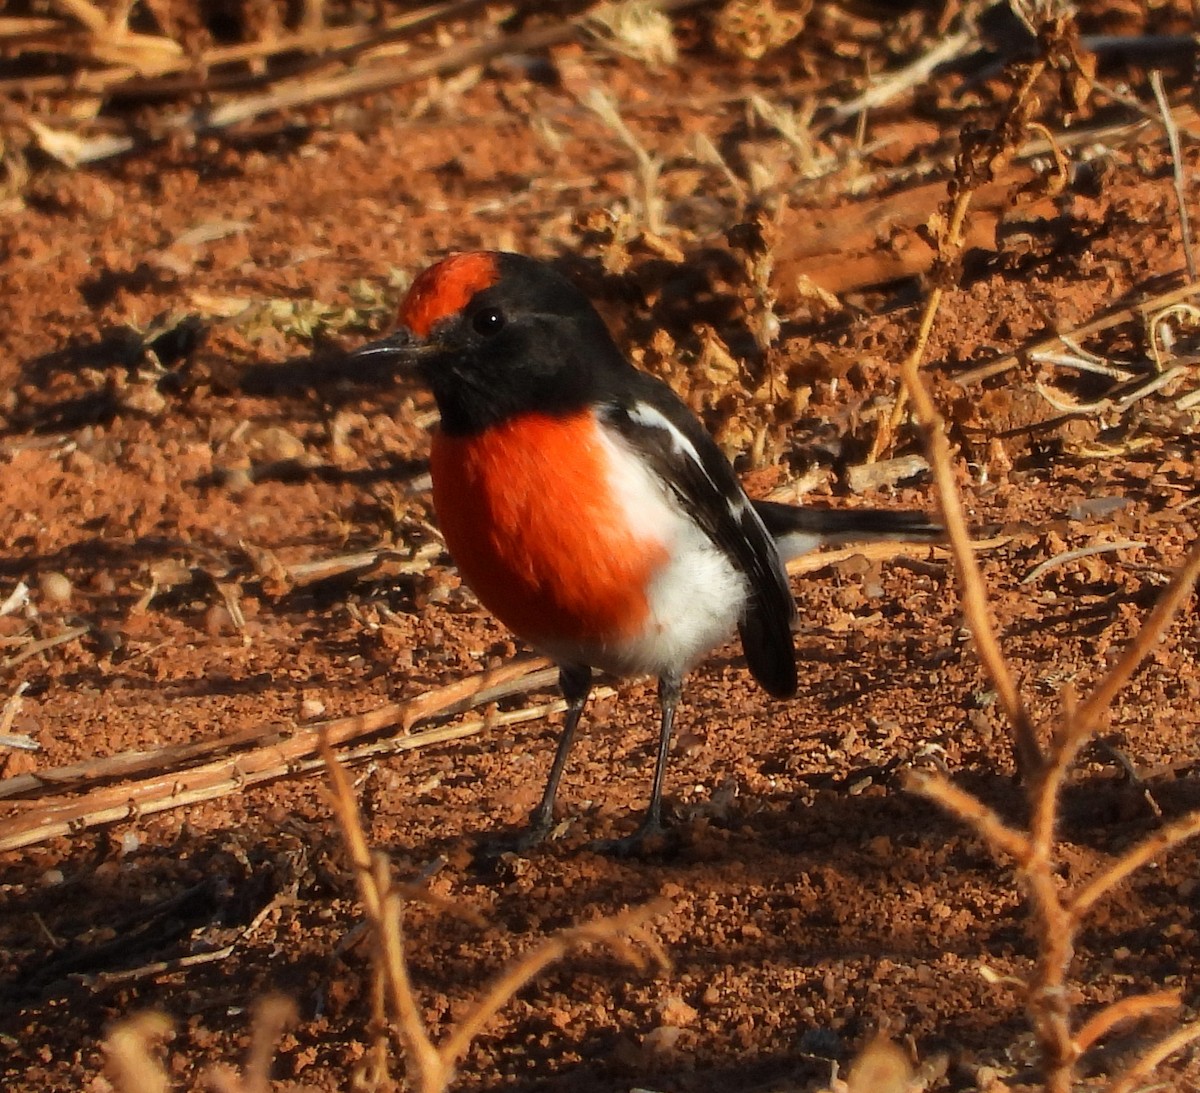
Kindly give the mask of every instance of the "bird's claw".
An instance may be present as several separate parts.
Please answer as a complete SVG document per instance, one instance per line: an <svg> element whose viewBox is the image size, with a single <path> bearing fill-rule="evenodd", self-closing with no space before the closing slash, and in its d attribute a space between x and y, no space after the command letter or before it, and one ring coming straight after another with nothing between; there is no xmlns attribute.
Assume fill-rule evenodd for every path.
<svg viewBox="0 0 1200 1093"><path fill-rule="evenodd" d="M677 835L658 818L648 818L630 835L617 838L595 840L587 845L595 852L621 858L648 857L655 856L672 847L677 841Z"/></svg>

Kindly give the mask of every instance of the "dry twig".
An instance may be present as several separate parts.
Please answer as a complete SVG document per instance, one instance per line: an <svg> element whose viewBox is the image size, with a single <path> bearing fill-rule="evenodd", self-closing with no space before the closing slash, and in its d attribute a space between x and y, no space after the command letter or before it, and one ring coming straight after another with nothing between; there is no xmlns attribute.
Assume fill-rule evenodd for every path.
<svg viewBox="0 0 1200 1093"><path fill-rule="evenodd" d="M337 71L322 73L313 70L314 65L329 66L319 39L312 41L307 30L290 48L309 46L319 54L301 74L270 80L268 90L258 94L236 96L157 118L151 136L103 133L86 137L71 130L53 128L33 117L25 120L44 152L71 165L85 164L129 152L144 143L159 141L181 133L199 134L220 131L271 114L372 93L462 71L508 54L533 52L591 34L588 13L510 34L496 34L470 43L453 45L423 57L403 58L399 64L389 55L372 64L361 61L347 68L339 62ZM151 92L189 93L203 101L222 89L227 81L181 77L169 86L141 87L138 70L126 66L103 80L92 92L134 95ZM433 11L417 12L369 38L354 38L344 48L347 61L404 33L464 6L451 2ZM696 5L700 0L655 0L654 7L664 13ZM263 54L245 50L224 60L246 60ZM257 83L261 80L242 77L236 83Z"/></svg>
<svg viewBox="0 0 1200 1093"><path fill-rule="evenodd" d="M933 47L899 70L881 77L858 96L834 107L817 128L815 135L820 136L830 129L873 108L877 107L926 82L938 67L966 53L977 45L978 39L975 29L962 29L937 41Z"/></svg>
<svg viewBox="0 0 1200 1093"><path fill-rule="evenodd" d="M604 945L636 966L646 967L645 953L659 967L669 966L664 952L643 928L647 922L667 909L663 900L560 932L513 962L490 984L439 1047L427 1031L407 968L403 929L403 898L391 879L387 856L370 853L350 783L323 735L322 754L331 781L333 806L359 886L360 897L376 944L376 966L389 1025L403 1049L414 1087L421 1093L443 1093L453 1080L457 1063L471 1043L503 1005L547 967L575 949L594 944Z"/></svg>
<svg viewBox="0 0 1200 1093"><path fill-rule="evenodd" d="M389 751L403 751L475 735L497 724L545 715L545 706L486 717L461 724L442 726L410 736L413 727L432 717L449 716L517 693L525 693L552 685L558 674L542 660L524 660L482 673L400 703L392 703L367 713L292 729L272 725L233 738L165 748L150 753L136 752L49 772L18 776L0 783L0 796L49 797L23 806L0 821L0 850L14 849L102 824L122 821L243 790L282 777L312 772L320 767L318 732L323 731L332 744L344 746L388 729L400 729L391 739L358 746L349 757L361 760ZM136 776L136 780L111 784L114 778Z"/></svg>
<svg viewBox="0 0 1200 1093"><path fill-rule="evenodd" d="M1178 130L1163 86L1161 73L1156 70L1150 73L1150 81L1159 109L1170 149L1173 168L1173 179L1181 230L1181 239L1190 282L1195 283L1198 278L1197 267L1193 250L1191 226L1187 205L1183 163Z"/></svg>
<svg viewBox="0 0 1200 1093"><path fill-rule="evenodd" d="M1175 616L1200 573L1200 548L1198 544L1121 658L1085 701L1077 705L1069 692L1064 695L1064 714L1044 756L1037 744L1036 730L1014 688L1010 670L997 645L993 644L984 662L1002 696L1012 690L1004 706L1019 741L1027 736L1027 747L1036 747L1036 763L1027 763L1026 771L1031 820L1027 834L1005 824L981 802L939 775L913 775L908 784L912 789L934 801L974 828L993 849L1014 858L1026 884L1039 951L1035 972L1027 988L1027 1005L1042 1051L1047 1087L1050 1093L1070 1093L1078 1058L1099 1036L1120 1021L1162 1010L1165 1003L1161 994L1120 1002L1116 1011L1103 1010L1073 1034L1066 981L1080 922L1097 901L1134 871L1200 831L1200 813L1184 816L1126 853L1074 893L1062 891L1054 854L1054 830L1059 792L1070 764L1096 729L1104 712ZM962 542L965 533L947 442L913 359L906 363L905 379L927 440L955 560L964 589L964 606L973 634L993 639L982 580Z"/></svg>
<svg viewBox="0 0 1200 1093"><path fill-rule="evenodd" d="M1127 540L1120 540L1113 542L1104 542L1064 552L1046 560L1033 568L1019 582L1024 585L1034 583L1047 572L1082 558L1129 549L1143 549L1148 545L1145 541Z"/></svg>
<svg viewBox="0 0 1200 1093"><path fill-rule="evenodd" d="M70 627L53 636L30 642L18 652L0 662L0 670L11 669L24 661L58 646L69 643L87 634L92 627L87 624Z"/></svg>

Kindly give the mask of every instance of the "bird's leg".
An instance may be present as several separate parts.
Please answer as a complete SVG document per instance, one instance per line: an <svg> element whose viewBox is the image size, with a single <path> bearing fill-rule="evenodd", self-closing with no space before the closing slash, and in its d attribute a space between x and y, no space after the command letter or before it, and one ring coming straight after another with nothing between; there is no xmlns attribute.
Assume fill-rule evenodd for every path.
<svg viewBox="0 0 1200 1093"><path fill-rule="evenodd" d="M659 747L653 779L651 797L645 816L634 837L640 838L663 833L665 829L662 820L662 795L672 736L675 713L681 696L682 680L676 677L661 677L659 683L659 700L661 717Z"/></svg>
<svg viewBox="0 0 1200 1093"><path fill-rule="evenodd" d="M675 713L682 693L682 679L677 676L664 676L659 679L659 701L661 716L658 752L649 805L640 826L630 835L619 839L600 841L593 845L597 849L618 854L627 854L640 852L646 842L664 835L667 830L662 819L662 797L666 768L669 756Z"/></svg>
<svg viewBox="0 0 1200 1093"><path fill-rule="evenodd" d="M519 842L519 850L527 849L544 840L553 828L553 807L557 791L581 716L592 688L592 672L589 666L568 665L560 667L559 685L567 704L565 720L542 799L531 815L529 825Z"/></svg>

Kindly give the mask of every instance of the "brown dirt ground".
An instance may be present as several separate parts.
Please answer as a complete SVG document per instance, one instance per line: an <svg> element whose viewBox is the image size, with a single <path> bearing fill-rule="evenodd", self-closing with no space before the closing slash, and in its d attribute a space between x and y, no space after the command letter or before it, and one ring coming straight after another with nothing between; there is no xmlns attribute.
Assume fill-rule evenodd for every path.
<svg viewBox="0 0 1200 1093"><path fill-rule="evenodd" d="M849 96L864 67L892 68L927 38L933 16L915 14L897 31L819 4L803 45L755 64L710 48L699 16L679 20L682 61L660 69L570 45L549 54L557 82L530 65L497 64L453 85L425 85L311 112L286 128L178 143L84 170L41 170L2 229L0 601L23 580L34 590L28 609L0 619L7 653L83 622L87 635L5 668L5 694L29 684L13 731L33 735L41 751L7 756L8 776L276 724L366 710L500 663L518 650L437 557L424 574L349 578L291 591L257 576L246 545L295 563L385 544L406 553L430 541L428 496L406 485L422 472L430 401L420 391L355 382L336 357L369 333L330 318L363 279L380 291L446 250L488 245L564 257L634 348L661 325L691 354L699 321L744 350L747 296L723 233L740 215L722 174L690 157L693 134L704 131L742 172L752 161L794 176L787 147L746 113L746 97ZM668 789L681 845L647 860L618 860L587 849L589 840L627 830L648 792L655 711L653 687L635 682L593 707L560 795L567 833L525 859L488 870L472 864L478 833L517 825L538 797L558 721L536 721L383 760L354 772L372 843L436 895L482 914L482 926L418 905L410 912L411 966L433 1028L443 1031L504 962L556 929L662 896L671 906L655 927L674 967L641 972L594 951L569 958L520 992L467 1054L457 1089L722 1091L817 1088L880 1028L925 1060L946 1054L945 1089L1027 1082L1033 1046L1016 993L980 974L1025 975L1035 955L1013 873L973 834L899 788L898 769L935 760L1007 817L1021 817L1006 731L968 640L948 563L915 550L884 564L840 563L798 583L802 685L795 702L771 702L751 684L736 646L720 650L691 677ZM279 1089L345 1089L369 1042L369 953L347 939L360 917L321 779L309 776L56 839L0 857L0 1073L8 1090L103 1089L101 1040L114 1019L151 1007L175 1019L167 1059L181 1088L245 1050L254 1000L281 990L301 1009L276 1058ZM948 377L1058 326L1070 328L1183 268L1179 221L1160 131L1098 155L1089 177L1042 217L968 260L933 333L929 371L953 423L972 517L1012 535L981 558L1005 650L1034 713L1051 718L1064 684L1086 693L1136 628L1196 533L1196 413L1175 405L1196 383L1195 370L1128 410L1062 421L1034 392L1034 378L1055 379L1071 399L1103 395L1106 382L1026 367L964 391ZM789 305L781 356L793 386L812 389L787 426L774 483L818 468L816 493L838 504L932 505L927 479L852 497L844 468L862 461L914 325L919 294L913 281L850 293L842 312ZM1125 884L1081 935L1073 975L1081 1013L1134 991L1180 988L1184 1020L1196 1017L1198 851L1190 845ZM1107 726L1167 819L1200 804L1197 613L1191 605L1115 704ZM1064 884L1085 877L1162 822L1110 757L1094 752L1072 772L1061 825ZM947 72L869 119L864 173L909 165L952 141L963 123L994 120L1005 87ZM687 255L683 264L634 243L624 274L600 273L597 214L628 202L633 157L568 91L604 85L644 144L662 158L669 240ZM1187 31L1182 6L1092 5L1088 30ZM791 210L856 212L898 185L877 181L852 198L846 174L794 188ZM134 332L168 311L205 317L206 339L164 336L156 372ZM329 308L315 341L297 318L213 319L214 311L270 300ZM98 978L237 941L226 960L126 979ZM1087 342L1110 359L1144 358L1139 323L1127 322ZM1089 1061L1089 1074L1107 1074L1171 1022L1114 1040ZM1022 584L1032 567L1066 550L1121 538L1146 544L1064 564ZM1185 1051L1164 1068L1175 1089L1200 1089L1200 1064ZM245 628L234 627L218 584L240 587ZM189 568L184 580L144 597L171 562ZM1109 72L1152 103L1140 69ZM1049 82L1043 117L1062 125ZM1184 163L1195 178L1200 157L1186 141ZM282 895L251 933L241 928ZM906 431L897 454L920 450Z"/></svg>

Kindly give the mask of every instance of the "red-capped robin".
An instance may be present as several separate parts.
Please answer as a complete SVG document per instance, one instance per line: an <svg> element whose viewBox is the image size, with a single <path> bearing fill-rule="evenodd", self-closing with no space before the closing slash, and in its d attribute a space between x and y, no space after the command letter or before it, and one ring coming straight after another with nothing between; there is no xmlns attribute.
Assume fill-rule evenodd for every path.
<svg viewBox="0 0 1200 1093"><path fill-rule="evenodd" d="M478 600L514 633L557 663L568 712L543 796L522 845L532 845L552 830L555 793L597 669L619 676L657 676L662 721L650 803L640 828L621 846L630 847L663 830L661 792L683 675L737 628L751 673L772 696L789 697L798 688L792 628L796 610L782 559L831 543L880 538L933 539L941 530L922 513L875 510L826 510L749 500L724 455L694 415L665 383L636 369L620 351L598 313L576 287L547 264L512 252L474 252L451 255L418 275L401 305L397 332L354 353L413 363L430 387L441 415L429 456L435 511L450 554Z"/></svg>

